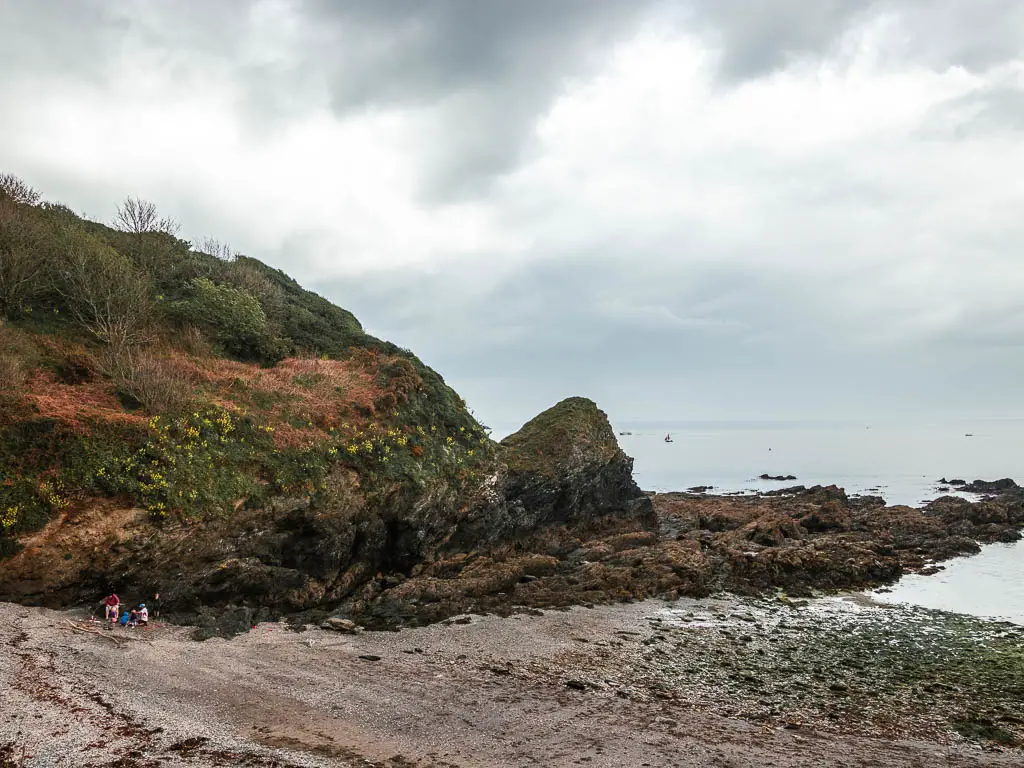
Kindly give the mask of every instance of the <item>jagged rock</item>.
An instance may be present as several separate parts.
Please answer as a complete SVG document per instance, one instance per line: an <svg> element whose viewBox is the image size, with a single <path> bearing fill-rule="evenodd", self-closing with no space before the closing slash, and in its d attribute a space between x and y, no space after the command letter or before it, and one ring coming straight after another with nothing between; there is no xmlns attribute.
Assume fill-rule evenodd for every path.
<svg viewBox="0 0 1024 768"><path fill-rule="evenodd" d="M810 511L798 518L799 525L810 532L843 531L850 530L852 519L849 509L843 507L841 503L832 500Z"/></svg>
<svg viewBox="0 0 1024 768"><path fill-rule="evenodd" d="M975 493L1004 493L1022 490L1015 481L1009 478L1004 478L999 480L991 481L975 480L969 483L950 481L949 485L961 485L960 490Z"/></svg>
<svg viewBox="0 0 1024 768"><path fill-rule="evenodd" d="M510 510L519 527L534 528L541 525L564 524L573 525L588 524L602 517L636 520L640 525L653 529L656 523L650 499L637 487L632 477L633 462L619 447L607 417L591 400L576 397L564 400L536 417L501 442L508 468L505 495Z"/></svg>

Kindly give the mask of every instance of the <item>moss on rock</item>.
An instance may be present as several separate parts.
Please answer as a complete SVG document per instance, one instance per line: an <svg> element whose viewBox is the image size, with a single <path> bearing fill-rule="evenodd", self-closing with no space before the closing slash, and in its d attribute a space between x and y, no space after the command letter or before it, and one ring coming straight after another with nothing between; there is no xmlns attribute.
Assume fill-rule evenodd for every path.
<svg viewBox="0 0 1024 768"><path fill-rule="evenodd" d="M500 444L506 449L505 457L510 469L537 473L550 477L575 470L586 464L607 464L620 456L621 452L606 414L592 400L582 397L570 397L544 411L528 422L517 432L505 438Z"/></svg>

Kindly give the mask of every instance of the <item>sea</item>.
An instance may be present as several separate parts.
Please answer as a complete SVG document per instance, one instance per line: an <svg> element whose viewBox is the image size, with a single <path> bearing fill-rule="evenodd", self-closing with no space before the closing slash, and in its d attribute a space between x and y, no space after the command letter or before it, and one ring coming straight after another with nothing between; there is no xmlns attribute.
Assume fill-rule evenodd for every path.
<svg viewBox="0 0 1024 768"><path fill-rule="evenodd" d="M940 479L991 480L1008 477L1024 483L1024 422L1023 418L938 421L929 423L676 421L654 422L621 422L613 424L621 446L634 460L634 476L641 489L661 492L686 489L695 486L712 486L712 493L747 493L796 485L837 484L852 494L880 495L889 503L917 506L942 494ZM931 577L907 576L889 592L870 593L874 599L996 618L1024 624L1024 543L987 545L979 555L947 562L943 571ZM795 475L795 481L759 480L759 475Z"/></svg>

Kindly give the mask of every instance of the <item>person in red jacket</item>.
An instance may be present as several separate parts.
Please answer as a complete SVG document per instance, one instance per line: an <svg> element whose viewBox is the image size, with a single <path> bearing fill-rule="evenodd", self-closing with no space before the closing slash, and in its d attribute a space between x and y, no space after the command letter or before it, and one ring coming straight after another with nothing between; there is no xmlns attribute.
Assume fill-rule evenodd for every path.
<svg viewBox="0 0 1024 768"><path fill-rule="evenodd" d="M119 598L116 593L112 591L104 600L105 609L106 613L105 618L110 621L112 627L117 622L119 614Z"/></svg>

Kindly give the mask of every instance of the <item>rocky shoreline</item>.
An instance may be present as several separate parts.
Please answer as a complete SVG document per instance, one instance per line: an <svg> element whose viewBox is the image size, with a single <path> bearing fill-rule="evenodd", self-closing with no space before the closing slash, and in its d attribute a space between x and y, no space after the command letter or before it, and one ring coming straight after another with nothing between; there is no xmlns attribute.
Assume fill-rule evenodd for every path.
<svg viewBox="0 0 1024 768"><path fill-rule="evenodd" d="M590 400L571 397L539 415L494 447L488 470L466 473L457 486L448 478L405 480L369 495L354 475L334 478L330 489L250 508L240 501L233 514L200 521L154 520L143 511L106 498L71 505L41 530L18 539L16 554L0 560L0 600L57 608L92 604L113 587L129 603L160 593L166 619L198 627L197 637L233 636L260 622L288 618L294 625L317 624L332 616L375 630L422 626L465 613L508 615L525 611L653 598L701 597L722 591L761 596L781 589L792 595L886 585L906 573L926 571L945 559L977 552L982 543L1017 540L1024 525L1024 490L1011 480L948 483L980 497L974 501L946 494L920 508L887 505L879 496L850 496L839 486L790 487L754 495L712 495L706 489L645 495L632 479L632 461L620 448L605 414Z"/></svg>
<svg viewBox="0 0 1024 768"><path fill-rule="evenodd" d="M428 623L466 612L509 614L519 611L650 598L700 597L721 591L760 596L781 589L796 597L814 592L870 588L893 583L906 573L934 572L941 561L978 552L982 544L1015 541L1024 527L1024 490L1011 481L975 482L964 488L982 496L976 500L944 495L921 508L887 505L880 496L850 496L838 486L794 487L747 496L714 495L703 492L649 494L657 520L656 530L609 531L553 526L515 546L459 554L416 567L408 576L348 605L345 616L375 629Z"/></svg>

